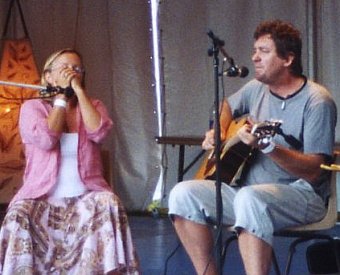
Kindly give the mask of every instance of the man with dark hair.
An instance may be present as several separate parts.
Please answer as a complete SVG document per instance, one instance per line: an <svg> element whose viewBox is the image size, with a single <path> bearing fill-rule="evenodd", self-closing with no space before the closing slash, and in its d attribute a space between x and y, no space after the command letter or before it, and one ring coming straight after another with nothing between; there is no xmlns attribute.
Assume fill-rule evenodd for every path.
<svg viewBox="0 0 340 275"><path fill-rule="evenodd" d="M269 34L274 43L276 47L277 56L283 59L288 58L289 55L293 55L294 58L290 67L292 74L296 76L301 76L303 71L301 62L301 58L302 42L300 36L300 32L296 29L290 24L281 22L283 21L275 20L277 21L266 21L259 25L256 29L254 35L255 40L259 39L263 35Z"/></svg>
<svg viewBox="0 0 340 275"><path fill-rule="evenodd" d="M223 101L220 120L221 130L221 140L225 139L226 133L232 120L245 115L250 118L237 132L236 137L244 144L255 150L248 168L243 170L236 187L228 182L223 183L221 189L223 204L223 224L233 225L238 234L239 248L247 275L262 275L269 274L272 256L273 232L285 228L319 221L326 214L326 206L329 193L329 175L321 170L320 165L331 161L333 150L337 112L335 104L329 92L322 86L308 79L302 74L301 55L301 40L299 31L289 23L276 20L261 23L256 29L254 36L255 40L252 58L255 69L255 77L237 92ZM213 251L213 236L208 221L216 220L215 193L215 181L204 179L185 181L177 184L170 193L169 204L169 214L179 237L190 257L198 274L216 274L216 263L210 259ZM280 128L284 134L289 135L296 142L291 142L280 135L264 140L253 134L254 122L260 122L280 119L283 123ZM201 147L208 150L214 148L214 130L209 130Z"/></svg>

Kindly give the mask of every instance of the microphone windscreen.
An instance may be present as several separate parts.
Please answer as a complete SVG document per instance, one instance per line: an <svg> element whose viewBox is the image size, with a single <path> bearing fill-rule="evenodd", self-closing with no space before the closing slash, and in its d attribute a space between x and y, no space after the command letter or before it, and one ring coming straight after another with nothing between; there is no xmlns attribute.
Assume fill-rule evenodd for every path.
<svg viewBox="0 0 340 275"><path fill-rule="evenodd" d="M240 77L242 78L246 77L249 73L249 71L247 67L242 66L240 69Z"/></svg>

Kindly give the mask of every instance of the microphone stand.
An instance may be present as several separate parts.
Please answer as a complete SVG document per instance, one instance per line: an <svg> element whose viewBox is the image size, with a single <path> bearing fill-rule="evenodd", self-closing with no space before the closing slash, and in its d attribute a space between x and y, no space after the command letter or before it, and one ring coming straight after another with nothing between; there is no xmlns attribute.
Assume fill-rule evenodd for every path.
<svg viewBox="0 0 340 275"><path fill-rule="evenodd" d="M215 147L214 151L216 162L216 179L215 183L216 193L216 227L217 229L216 244L217 270L218 274L222 274L223 270L222 261L223 263L222 254L222 230L223 205L221 193L221 162L220 158L221 140L221 132L219 118L220 117L219 112L219 57L218 59L219 50L225 43L219 39L209 30L208 35L212 40L213 44L212 47L208 52L209 56L213 56L214 78L214 86L215 98L214 102L215 114L214 120L215 142Z"/></svg>
<svg viewBox="0 0 340 275"><path fill-rule="evenodd" d="M216 178L215 182L216 192L216 226L217 230L216 243L217 270L218 274L222 275L223 271L223 258L222 254L223 246L222 242L223 210L223 204L221 192L221 132L220 125L219 90L219 79L218 77L222 74L219 74L219 60L218 56L219 52L221 52L230 65L231 70L229 76L233 77L238 75L234 61L226 52L223 47L225 43L221 40L210 30L207 34L211 39L213 43L212 48L208 50L208 55L213 57L214 76L215 98L214 104L215 114L214 120L215 142L214 154L216 161ZM248 73L248 69L244 67L244 72L239 75L241 77L245 77Z"/></svg>
<svg viewBox="0 0 340 275"><path fill-rule="evenodd" d="M60 86L53 87L49 85L45 87L45 86L40 85L28 84L14 82L8 81L1 81L0 79L0 85L11 86L25 88L37 90L39 90L40 94L42 98L55 96L57 94L62 93L66 95L66 97L71 97L74 93L74 89L70 86L69 86L65 88L59 87Z"/></svg>

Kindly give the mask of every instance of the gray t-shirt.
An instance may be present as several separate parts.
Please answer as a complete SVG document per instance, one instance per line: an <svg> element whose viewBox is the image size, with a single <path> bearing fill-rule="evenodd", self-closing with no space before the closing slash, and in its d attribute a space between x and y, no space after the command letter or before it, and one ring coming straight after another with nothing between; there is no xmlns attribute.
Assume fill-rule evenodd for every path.
<svg viewBox="0 0 340 275"><path fill-rule="evenodd" d="M271 93L268 86L256 80L251 80L237 92L229 97L228 101L231 107L234 118L247 114L257 121L261 122L267 120L282 120L281 130L286 135L291 135L303 145L299 150L305 153L322 154L329 156L333 156L333 148L335 136L335 128L337 115L336 106L329 92L322 86L308 79L302 89L286 99L281 98ZM288 184L298 179L281 168L267 156L261 153L257 153L252 161L250 168L245 170L247 173L243 175L241 184L277 183ZM314 189L324 200L329 196L329 181L328 177L320 177L320 183L312 185ZM286 142L283 136L279 135L275 135L273 141L291 149L293 146Z"/></svg>

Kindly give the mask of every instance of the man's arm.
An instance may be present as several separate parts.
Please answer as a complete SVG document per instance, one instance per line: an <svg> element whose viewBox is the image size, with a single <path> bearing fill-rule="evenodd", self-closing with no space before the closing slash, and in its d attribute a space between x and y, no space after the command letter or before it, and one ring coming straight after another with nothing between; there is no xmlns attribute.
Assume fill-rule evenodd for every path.
<svg viewBox="0 0 340 275"><path fill-rule="evenodd" d="M273 148L267 155L282 168L291 174L299 178L302 178L312 184L317 182L322 172L320 166L322 163L326 163L326 159L325 155L319 154L307 154L275 144ZM258 140L255 136L251 134L251 125L245 125L238 131L238 135L241 141L250 146L261 149L258 144Z"/></svg>
<svg viewBox="0 0 340 275"><path fill-rule="evenodd" d="M320 167L321 164L326 163L326 156L319 154L305 154L295 150L286 148L279 145L275 145L275 149L270 153L268 155L271 159L277 163L278 165L291 174L304 179L312 184L317 182L323 170Z"/></svg>

